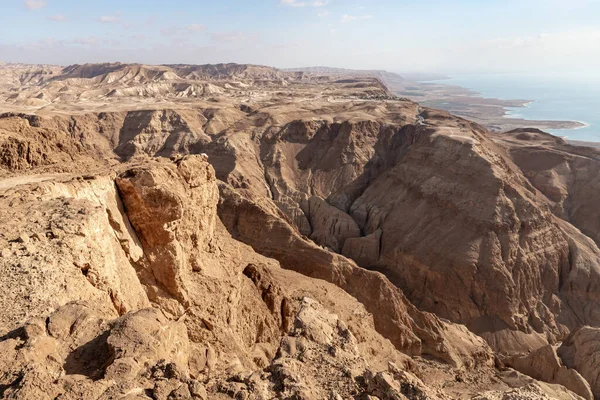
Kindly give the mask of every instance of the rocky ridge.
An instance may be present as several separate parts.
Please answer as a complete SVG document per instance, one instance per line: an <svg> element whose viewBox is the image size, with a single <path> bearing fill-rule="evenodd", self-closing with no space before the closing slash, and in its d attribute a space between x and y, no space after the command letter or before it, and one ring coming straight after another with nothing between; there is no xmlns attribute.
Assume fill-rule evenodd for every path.
<svg viewBox="0 0 600 400"><path fill-rule="evenodd" d="M68 84L74 95L48 105L29 105L32 115L14 111L22 106L15 98L5 97L0 124L1 197L3 286L19 288L2 295L1 343L10 360L1 366L0 390L6 397L61 396L68 398L274 398L591 398L596 382L573 346L582 347L574 338L582 325L598 326L596 286L600 269L595 203L600 154L594 149L573 147L549 135L531 129L496 135L473 123L400 99L372 100L373 93L386 94L379 81L359 76L356 81L320 78L255 66L136 66L113 64L69 67L37 80L22 79L26 94ZM148 87L161 80L173 84L184 78L222 87L223 92L197 95L192 103L153 91L146 99L166 101L146 108L133 86ZM124 95L109 107L89 100L90 89L101 99L117 89ZM567 339L557 354L551 346Z"/></svg>

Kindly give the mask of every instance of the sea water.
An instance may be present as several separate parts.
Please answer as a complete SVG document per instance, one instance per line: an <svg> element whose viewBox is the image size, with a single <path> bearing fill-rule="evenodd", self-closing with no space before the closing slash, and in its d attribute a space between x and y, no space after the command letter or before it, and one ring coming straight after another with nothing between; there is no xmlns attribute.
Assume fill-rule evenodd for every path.
<svg viewBox="0 0 600 400"><path fill-rule="evenodd" d="M553 134L575 140L600 142L600 73L596 75L542 74L468 74L452 75L449 79L439 80L435 82L447 84L462 86L478 93L484 97L511 100L531 100L525 107L509 108L507 116L533 120L579 121L589 125L583 128L568 130L546 130Z"/></svg>

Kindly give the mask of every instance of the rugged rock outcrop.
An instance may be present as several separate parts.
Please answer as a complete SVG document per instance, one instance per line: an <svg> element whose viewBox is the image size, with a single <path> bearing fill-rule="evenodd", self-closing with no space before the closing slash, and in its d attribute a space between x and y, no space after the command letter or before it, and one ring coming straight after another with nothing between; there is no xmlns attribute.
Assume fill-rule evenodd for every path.
<svg viewBox="0 0 600 400"><path fill-rule="evenodd" d="M600 326L600 256L597 217L599 151L569 146L561 140L533 129L494 135L477 125L390 95L375 78L340 79L252 66L153 66L110 64L13 70L15 78L0 80L0 119L0 284L11 289L0 292L0 344L10 360L2 365L0 389L7 396L174 398L372 397L383 398L468 398L489 389L481 398L577 398L567 387L588 399L587 379L595 393L595 378L570 349L586 347L577 337L580 325ZM581 375L562 366L549 346L568 337L560 353L568 367L575 366ZM494 370L494 360L499 368L505 362L545 383L512 371ZM22 115L23 108L39 115Z"/></svg>
<svg viewBox="0 0 600 400"><path fill-rule="evenodd" d="M498 141L507 148L511 157L528 178L532 184L546 196L553 206L555 213L560 217L570 222L598 244L600 244L600 216L597 209L597 200L600 195L600 154L597 150L592 148L567 145L563 140L537 130L514 130L498 137Z"/></svg>
<svg viewBox="0 0 600 400"><path fill-rule="evenodd" d="M32 320L22 328L12 332L0 342L4 356L0 364L0 368L3 372L1 389L3 398L26 399L52 399L58 397L67 399L88 398L111 398L129 396L140 396L153 393L156 397L166 383L160 378L171 378L175 382L168 381L168 392L162 398L184 385L185 389L199 392L205 389L199 382L190 380L188 373L189 342L185 325L180 322L169 322L157 309L144 309L124 316L114 321L108 321L98 318L93 307L85 303L67 303L55 311L45 320Z"/></svg>
<svg viewBox="0 0 600 400"><path fill-rule="evenodd" d="M600 377L598 373L600 366L600 329L585 326L573 332L562 344L558 349L558 353L565 365L578 371L589 383L593 393L596 398L600 397Z"/></svg>
<svg viewBox="0 0 600 400"><path fill-rule="evenodd" d="M277 265L230 238L216 218L218 186L212 169L203 156L190 156L174 161L147 161L126 167L117 176L80 179L58 175L45 182L18 182L4 191L1 201L12 204L11 217L19 220L11 224L7 213L3 218L7 228L1 259L8 285L25 289L29 294L1 298L4 309L0 345L7 356L0 369L3 395L9 398L109 398L122 396L204 398L204 393L274 397L277 393L293 395L309 390L317 399L331 395L330 383L342 376L348 382L337 389L344 397L350 389L355 395L379 392L402 393L405 381L425 392L431 390L405 370L415 365L374 328L373 318L356 299L331 284L279 269ZM382 275L363 271L397 299L387 309L397 308L396 317L411 322L410 312L422 319L420 327L413 322L403 327L408 347L420 346L418 336L426 337L436 355L467 375L475 373L475 367L492 370L489 348L465 329L448 325L416 311ZM18 231L27 217L39 221L40 232ZM396 377L378 375L389 361L399 365ZM30 308L13 306L18 302L32 302ZM335 315L318 303L327 304L339 314ZM15 267L24 273L10 273ZM354 275L362 272L354 265Z"/></svg>
<svg viewBox="0 0 600 400"><path fill-rule="evenodd" d="M81 300L95 304L100 316L108 318L151 305L132 263L144 256L138 242L122 212L122 206L115 189L114 182L110 177L92 177L76 179L56 175L27 179L9 180L7 184L17 185L3 192L0 219L3 228L0 237L0 262L2 287L14 289L2 291L0 301L4 310L0 316L2 330L10 330L25 322L27 318L41 316L67 302ZM35 183L38 179L44 182Z"/></svg>
<svg viewBox="0 0 600 400"><path fill-rule="evenodd" d="M214 171L206 161L199 158L186 157L172 164L150 168L146 166L130 169L117 178L116 183L130 222L135 230L144 250L148 265L154 277L174 296L184 304L188 303L187 275L194 270L198 271L202 269L205 255L215 251L213 239L218 198L218 193Z"/></svg>
<svg viewBox="0 0 600 400"><path fill-rule="evenodd" d="M323 199L313 196L303 203L304 206L303 211L309 221L311 228L310 238L317 243L327 247L339 253L342 249L348 239L360 237L361 233L357 224L349 215L325 202Z"/></svg>
<svg viewBox="0 0 600 400"><path fill-rule="evenodd" d="M489 351L480 339L472 335L462 327L443 323L432 314L420 312L404 297L403 293L380 273L364 270L346 258L316 245L302 238L288 222L275 205L264 198L259 204L244 197L224 183L220 185L221 199L219 205L219 216L234 237L247 243L261 253L278 260L284 268L291 269L308 276L325 280L340 287L363 303L374 316L376 329L399 349L409 354L417 355L423 353L442 358L457 367L472 367L478 365L490 365L492 360Z"/></svg>
<svg viewBox="0 0 600 400"><path fill-rule="evenodd" d="M31 169L53 166L53 173L62 168L66 171L76 163L83 167L89 168L98 164L102 158L107 165L113 158L110 144L97 132L102 130L102 121L94 116L75 119L62 117L50 118L44 118L23 114L6 113L0 115L0 176L13 172L23 173Z"/></svg>
<svg viewBox="0 0 600 400"><path fill-rule="evenodd" d="M561 385L587 400L593 400L594 396L588 382L574 369L569 369L563 365L555 350L551 345L547 345L536 350L525 356L515 356L510 359L505 361L509 366L525 374L542 381Z"/></svg>

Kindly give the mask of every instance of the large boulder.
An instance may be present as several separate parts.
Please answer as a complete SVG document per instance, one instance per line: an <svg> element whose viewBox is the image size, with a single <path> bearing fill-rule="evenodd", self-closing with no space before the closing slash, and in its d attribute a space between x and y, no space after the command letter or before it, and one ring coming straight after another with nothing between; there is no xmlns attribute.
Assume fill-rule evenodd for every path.
<svg viewBox="0 0 600 400"><path fill-rule="evenodd" d="M507 365L517 370L538 380L550 383L561 385L587 400L593 400L594 398L590 385L575 369L571 369L564 366L557 354L555 348L550 345L547 345L531 352L527 355L523 356L515 356L505 361Z"/></svg>
<svg viewBox="0 0 600 400"><path fill-rule="evenodd" d="M558 350L558 354L566 366L576 370L589 382L592 392L596 398L600 397L600 376L597 371L600 371L600 328L596 328L584 326L572 333L562 344Z"/></svg>

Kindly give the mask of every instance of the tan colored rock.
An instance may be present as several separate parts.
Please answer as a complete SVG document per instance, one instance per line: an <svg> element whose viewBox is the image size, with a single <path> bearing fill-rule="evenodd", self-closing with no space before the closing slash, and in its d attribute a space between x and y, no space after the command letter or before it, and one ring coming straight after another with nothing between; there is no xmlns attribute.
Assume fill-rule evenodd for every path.
<svg viewBox="0 0 600 400"><path fill-rule="evenodd" d="M82 300L96 305L106 318L112 318L132 310L149 307L149 301L134 265L143 256L133 230L128 229L128 221L124 216L113 180L108 177L86 180L73 180L68 176L54 176L55 181L39 182L23 180L22 184L8 189L3 193L0 217L4 235L17 239L25 234L29 239L28 243L16 240L0 260L1 280L3 287L14 287L14 291L3 291L0 295L0 303L5 311L0 316L0 330L4 332L12 330L32 317L41 316L68 302Z"/></svg>
<svg viewBox="0 0 600 400"><path fill-rule="evenodd" d="M0 353L0 384L5 396L20 398L273 398L291 396L310 398L387 397L469 398L489 389L489 398L577 398L567 389L518 374L509 379L493 368L491 346L501 355L519 355L520 368L539 372L583 393L576 375L562 372L552 354L525 352L563 339L580 324L600 324L597 224L597 151L570 147L552 136L531 131L494 135L475 124L391 96L378 79L280 71L266 67L230 65L206 66L151 66L111 64L58 67L0 66L0 109L0 153L0 283L4 289L0 295ZM225 227L216 216L216 178L223 180L219 212ZM175 161L147 159L156 156L174 156Z"/></svg>
<svg viewBox="0 0 600 400"><path fill-rule="evenodd" d="M577 370L589 383L591 390L596 398L600 396L600 379L598 374L600 359L600 329L584 326L572 333L562 344L558 350L558 354L566 366Z"/></svg>
<svg viewBox="0 0 600 400"><path fill-rule="evenodd" d="M301 238L278 212L275 206L264 201L259 204L252 202L234 191L224 183L220 185L221 199L219 205L219 215L234 237L244 241L263 254L278 259L285 268L294 270L308 276L326 280L338 286L357 298L373 314L377 330L400 350L409 354L429 354L443 359L460 368L464 366L469 368L479 365L488 365L492 362L490 352L483 340L474 336L464 328L448 325L440 321L432 314L422 313L409 303L401 292L381 274L359 268L351 261L342 256L321 248Z"/></svg>
<svg viewBox="0 0 600 400"><path fill-rule="evenodd" d="M355 261L360 265L366 268L377 264L379 257L382 231L379 229L374 232L366 236L355 238L351 238L347 239L341 252L343 255Z"/></svg>
<svg viewBox="0 0 600 400"><path fill-rule="evenodd" d="M562 364L555 350L551 345L547 345L536 350L525 356L517 356L505 361L505 364L535 379L550 383L561 385L587 400L593 400L594 396L588 382L574 369L569 369Z"/></svg>
<svg viewBox="0 0 600 400"><path fill-rule="evenodd" d="M158 164L154 166L131 169L119 177L116 181L130 220L140 239L151 270L158 281L164 285L169 292L185 304L188 300L188 291L185 280L187 274L194 270L201 270L203 266L202 253L210 250L215 222L215 213L218 193L216 189L214 171L207 162L198 157L189 157L182 158L176 164Z"/></svg>
<svg viewBox="0 0 600 400"><path fill-rule="evenodd" d="M548 400L553 399L574 400L578 398L566 392L553 392L542 387L536 384L529 384L529 385L522 387L509 390L503 392L493 391L489 391L477 396L471 398L473 400Z"/></svg>
<svg viewBox="0 0 600 400"><path fill-rule="evenodd" d="M538 130L524 129L519 129L497 137L499 143L507 148L511 157L528 178L532 184L546 196L552 203L558 215L571 223L600 245L600 215L598 215L595 199L600 195L600 155L595 148L569 145L563 140Z"/></svg>
<svg viewBox="0 0 600 400"><path fill-rule="evenodd" d="M190 153L193 146L211 141L201 130L195 130L193 125L188 124L185 113L177 112L170 110L161 111L133 111L126 114L119 138L119 145L115 148L115 153L125 158L129 158L140 154L147 154L153 156L164 156L168 157L180 154Z"/></svg>
<svg viewBox="0 0 600 400"><path fill-rule="evenodd" d="M130 371L129 374L136 376L141 369L153 366L161 360L168 360L187 373L189 352L189 344L186 325L182 322L169 322L157 309L144 309L125 316L115 322L106 340L109 349L116 362L126 360L130 361L138 366L137 370ZM112 364L106 371L106 376L109 380L121 377L121 371Z"/></svg>
<svg viewBox="0 0 600 400"><path fill-rule="evenodd" d="M346 213L328 204L322 199L312 195L304 204L303 210L310 222L311 230L310 238L318 244L330 248L336 252L340 253L347 239L360 237L360 229L354 220Z"/></svg>

